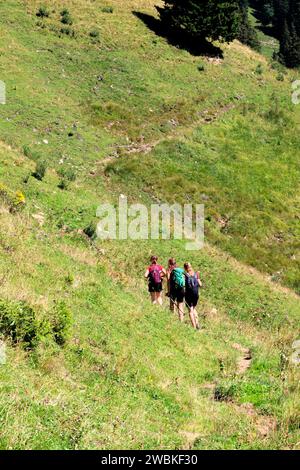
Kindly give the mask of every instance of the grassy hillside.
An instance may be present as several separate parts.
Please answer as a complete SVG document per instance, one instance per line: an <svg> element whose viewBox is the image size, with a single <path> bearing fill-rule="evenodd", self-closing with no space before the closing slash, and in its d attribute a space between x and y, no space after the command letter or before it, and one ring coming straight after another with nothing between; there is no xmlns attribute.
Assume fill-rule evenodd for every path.
<svg viewBox="0 0 300 470"><path fill-rule="evenodd" d="M3 302L23 300L33 307L38 321L46 319L56 301L64 301L74 316L68 343L59 346L49 335L39 334L39 342L31 352L5 339L7 363L0 366L0 449L160 448L232 449L243 448L299 448L299 369L289 361L299 330L299 297L283 283L299 291L299 247L297 137L299 109L290 105L290 71L281 80L265 58L236 43L224 46L223 60L194 55L173 45L153 31L132 11L155 15L154 2L149 0L115 1L45 1L51 16L42 19L36 15L40 2L10 0L0 5L1 36L0 77L7 85L7 105L1 106L0 133L0 283ZM116 202L121 192L148 205L154 199L173 201L175 187L177 201L206 201L207 243L203 251L187 254L181 241L103 242L89 240L83 230L95 221L96 207L103 201ZM194 333L188 323L180 325L167 310L150 307L142 274L150 253L157 252L164 264L172 253L182 263L187 255L201 271L204 281L200 307L202 330ZM60 11L67 6L74 21L67 29L60 21ZM48 169L41 182L33 176L38 162L44 162ZM276 284L265 273L272 274Z"/></svg>

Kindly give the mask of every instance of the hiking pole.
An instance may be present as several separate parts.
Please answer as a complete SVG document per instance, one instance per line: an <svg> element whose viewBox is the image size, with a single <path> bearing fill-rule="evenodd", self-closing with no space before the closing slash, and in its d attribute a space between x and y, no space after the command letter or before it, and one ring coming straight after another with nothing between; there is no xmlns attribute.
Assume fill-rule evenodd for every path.
<svg viewBox="0 0 300 470"><path fill-rule="evenodd" d="M184 311L183 313L182 310L177 306L176 302L174 302L172 298L169 296L168 296L172 303L177 307L180 312L184 315ZM190 311L191 307L186 303L188 302L184 301L185 304L188 308Z"/></svg>
<svg viewBox="0 0 300 470"><path fill-rule="evenodd" d="M185 315L184 313L173 300L170 296L171 303L172 302L177 309L178 307L178 311L184 316ZM197 326L195 327L199 330L200 328L199 321L197 317L193 313L194 319L194 320ZM185 300L185 304L189 309L190 311L191 309L191 308L187 303Z"/></svg>
<svg viewBox="0 0 300 470"><path fill-rule="evenodd" d="M183 311L179 308L175 301L170 297L169 298L173 304L178 310L182 315L185 315Z"/></svg>

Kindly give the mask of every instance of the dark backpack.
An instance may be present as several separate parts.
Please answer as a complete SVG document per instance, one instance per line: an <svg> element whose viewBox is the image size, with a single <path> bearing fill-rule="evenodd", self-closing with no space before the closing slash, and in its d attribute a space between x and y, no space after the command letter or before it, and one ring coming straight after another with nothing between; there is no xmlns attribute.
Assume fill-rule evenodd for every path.
<svg viewBox="0 0 300 470"><path fill-rule="evenodd" d="M198 277L196 273L192 276L186 273L185 274L185 283L186 293L191 293L197 295L199 291L199 288Z"/></svg>
<svg viewBox="0 0 300 470"><path fill-rule="evenodd" d="M176 288L180 288L184 289L185 285L184 272L182 268L174 268L171 273L170 279L171 281L171 285L175 287Z"/></svg>
<svg viewBox="0 0 300 470"><path fill-rule="evenodd" d="M156 285L161 283L162 282L161 275L161 267L157 265L156 265L149 267L149 279L150 283Z"/></svg>

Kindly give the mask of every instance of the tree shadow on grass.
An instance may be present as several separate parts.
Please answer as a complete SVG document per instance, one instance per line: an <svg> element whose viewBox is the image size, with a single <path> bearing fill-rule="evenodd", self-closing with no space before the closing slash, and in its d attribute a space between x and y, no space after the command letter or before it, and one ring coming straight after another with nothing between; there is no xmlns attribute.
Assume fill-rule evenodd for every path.
<svg viewBox="0 0 300 470"><path fill-rule="evenodd" d="M223 58L223 50L206 40L192 40L188 35L183 32L179 34L174 34L174 32L166 29L166 28L160 20L148 14L140 12L134 11L132 13L139 19L151 30L158 36L162 37L167 39L168 43L180 49L186 50L190 53L195 56L199 56L203 55L211 57L216 57Z"/></svg>

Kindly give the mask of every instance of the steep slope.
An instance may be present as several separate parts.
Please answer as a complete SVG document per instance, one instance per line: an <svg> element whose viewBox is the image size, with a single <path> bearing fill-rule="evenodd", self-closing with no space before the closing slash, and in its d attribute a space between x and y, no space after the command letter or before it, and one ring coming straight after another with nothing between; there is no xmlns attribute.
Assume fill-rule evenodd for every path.
<svg viewBox="0 0 300 470"><path fill-rule="evenodd" d="M289 106L289 75L280 83L263 58L236 43L225 47L225 62L199 58L168 44L131 13L134 9L154 14L153 2L147 0L122 2L112 0L113 14L102 11L107 2L66 1L74 22L68 35L60 29L60 2L47 2L51 16L42 20L35 16L40 2L8 1L0 5L2 46L1 50L0 77L7 84L7 104L1 107L0 180L1 185L0 268L1 299L26 300L38 313L47 312L55 301L64 300L74 314L71 338L64 348L42 337L36 350L29 352L5 339L7 364L0 365L0 448L64 448L296 448L299 444L299 370L289 359L299 331L300 306L297 295L207 244L203 251L187 253L180 241L108 242L91 241L82 231L94 221L97 205L104 201L116 203L120 191L130 195L130 200L150 204L154 196L162 200L172 200L170 186L177 181L179 202L186 200L186 184L198 203L199 195L209 193L208 215L217 221L231 207L237 219L247 206L251 221L257 217L242 174L255 181L263 198L267 189L259 171L251 174L252 165L260 168L268 180L277 185L272 196L291 206L282 223L292 239L279 245L296 255L298 226L293 223L298 202L286 188L290 180L297 184L295 128L280 133L279 119L297 124L297 110ZM201 272L205 283L200 304L202 332L193 332L188 324L180 325L167 310L150 307L142 276L145 263L152 252L157 252L164 264L171 253L182 263L188 255ZM249 235L250 242L232 232L229 244L215 226L208 229L208 239L264 271L259 260L267 257L272 268L283 259L272 244L269 252L263 244L259 254L253 245L277 227L275 221L266 214L260 237ZM285 161L285 171L280 180L276 178L284 163L262 164L266 151L258 149L254 165L252 152L261 125L267 140L276 134L284 146L287 141L289 159ZM288 104L282 115L275 112L275 122L255 117L254 102L268 110L273 90ZM38 161L47 161L48 170L41 182L32 176ZM7 193L13 197L24 193L27 203L13 212ZM296 288L297 269L286 263L287 283ZM200 185L192 163L198 159L205 177ZM240 115L240 97L247 93L249 107ZM258 79L255 70L259 62L264 64L265 76ZM205 62L204 74L197 69L198 62ZM235 178L235 194L231 182L235 171L241 179ZM100 37L89 36L96 27ZM236 158L228 159L234 145ZM270 159L273 139L264 144L270 148ZM209 158L205 166L199 155ZM76 181L67 181L71 171ZM154 190L148 191L155 178Z"/></svg>
<svg viewBox="0 0 300 470"><path fill-rule="evenodd" d="M299 291L299 168L298 164L299 144L299 108L291 102L291 81L297 78L294 72L278 71L277 64L270 64L264 57L237 43L223 46L224 59L198 56L169 44L160 34L152 2L111 2L113 13L105 13L103 2L73 2L68 5L74 24L67 27L60 22L61 2L48 2L50 17L42 19L35 16L40 2L10 2L2 5L2 44L1 77L8 87L7 105L2 109L1 133L6 142L22 147L29 147L33 158L48 159L51 167L58 167L59 162L87 172L94 170L93 163L105 158L122 157L116 166L108 168L110 174L118 174L138 194L155 183L153 193L162 200L173 200L175 184L177 201L206 202L206 232L208 239L241 260L271 275L274 279ZM147 151L146 156L127 159L127 153ZM147 152L154 147L150 157Z"/></svg>

